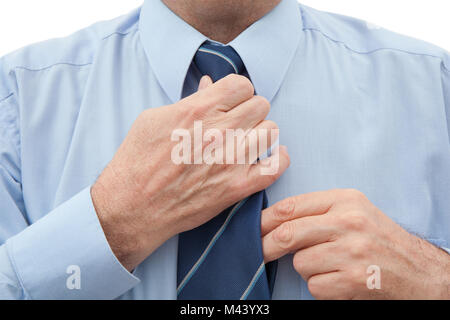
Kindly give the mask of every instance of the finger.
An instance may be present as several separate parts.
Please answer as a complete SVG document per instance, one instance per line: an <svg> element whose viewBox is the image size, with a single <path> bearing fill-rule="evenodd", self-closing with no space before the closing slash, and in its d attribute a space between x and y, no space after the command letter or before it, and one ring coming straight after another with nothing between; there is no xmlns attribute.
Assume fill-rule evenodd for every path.
<svg viewBox="0 0 450 320"><path fill-rule="evenodd" d="M226 158L228 163L245 164L251 165L256 163L256 160L266 153L278 139L279 131L277 124L275 122L268 120L264 120L253 129L244 131L243 129L233 130L230 135L226 134ZM260 163L264 164L265 162Z"/></svg>
<svg viewBox="0 0 450 320"><path fill-rule="evenodd" d="M316 245L330 241L335 237L338 232L335 226L328 221L329 220L329 216L312 216L288 221L282 224L274 230L263 237L262 242L264 257L265 261L268 262L273 261L281 257L294 252Z"/></svg>
<svg viewBox="0 0 450 320"><path fill-rule="evenodd" d="M314 276L309 279L308 284L308 288L310 292L313 297L319 300L342 300L350 298L349 294L351 289L349 288L347 283L344 278L342 272L331 272L329 273L319 274Z"/></svg>
<svg viewBox="0 0 450 320"><path fill-rule="evenodd" d="M244 102L250 99L254 96L254 88L250 80L243 76L232 74L216 82L208 87L193 94L180 101L188 108L201 107L206 109L209 111L217 111L226 112L234 108Z"/></svg>
<svg viewBox="0 0 450 320"><path fill-rule="evenodd" d="M345 261L341 261L346 258L344 256L335 254L338 249L336 242L330 241L307 248L299 251L294 255L293 260L294 269L300 274L305 281L308 281L314 275L332 272L341 270L342 267Z"/></svg>
<svg viewBox="0 0 450 320"><path fill-rule="evenodd" d="M247 77L239 75L231 74L226 77L216 82L216 87L217 94L220 100L219 103L219 110L225 111L229 111L244 102L250 99L254 96L255 90L251 81Z"/></svg>
<svg viewBox="0 0 450 320"><path fill-rule="evenodd" d="M262 155L266 154L271 147L276 143L279 137L279 130L277 125L275 122L268 120L264 120L258 124L254 129L248 130L245 138L246 156L248 159L248 163L251 164L255 163ZM261 165L265 164L265 160L261 160ZM272 163L268 163L269 166Z"/></svg>
<svg viewBox="0 0 450 320"><path fill-rule="evenodd" d="M270 232L283 223L287 221L303 217L323 214L327 213L334 203L335 201L335 196L333 192L329 191L321 191L301 195L285 199L268 208L263 211L261 221L261 232L263 236Z"/></svg>
<svg viewBox="0 0 450 320"><path fill-rule="evenodd" d="M274 183L286 170L290 164L290 158L286 146L281 146L276 148L271 156L263 161L260 161L256 164L248 166L247 178L248 182L248 187L250 194L258 192L265 189Z"/></svg>
<svg viewBox="0 0 450 320"><path fill-rule="evenodd" d="M213 84L213 82L211 78L208 76L206 75L202 77L199 83L199 86L198 91L205 89L211 85Z"/></svg>
<svg viewBox="0 0 450 320"><path fill-rule="evenodd" d="M266 118L270 110L270 104L268 100L263 97L259 96L253 96L252 98L239 105L231 110L227 113L227 117L232 125L236 126L236 124L245 130L253 128Z"/></svg>
<svg viewBox="0 0 450 320"><path fill-rule="evenodd" d="M279 134L278 126L272 121L266 120L263 121L253 129L243 130L245 129L240 128L232 130L225 130L225 134L226 144L225 148L226 154L226 163L233 163L243 165L250 165L255 164L257 159L262 155L266 153L269 148L277 141Z"/></svg>

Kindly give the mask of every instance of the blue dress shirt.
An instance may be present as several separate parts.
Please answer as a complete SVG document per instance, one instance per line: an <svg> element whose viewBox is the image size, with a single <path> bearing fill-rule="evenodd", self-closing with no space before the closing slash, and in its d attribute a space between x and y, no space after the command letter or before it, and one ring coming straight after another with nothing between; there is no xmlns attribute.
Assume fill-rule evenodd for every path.
<svg viewBox="0 0 450 320"><path fill-rule="evenodd" d="M149 257L131 275L118 261L110 249L95 212L90 195L90 187L113 156L136 118L143 110L173 103L179 100L184 90L192 90L198 86L198 76L190 71L191 61L198 47L207 39L156 0L146 0L142 8L111 21L101 22L67 37L29 46L0 59L0 245L0 298L23 299L155 299L176 299L176 277L177 237L168 241ZM250 27L230 43L242 58L258 93L272 102L269 118L279 123L281 143L289 147L292 163L281 179L268 189L270 205L289 196L335 188L356 188L365 193L372 202L406 229L444 247L450 242L450 55L435 46L371 26L360 20L322 12L297 4L295 0L283 0L275 9ZM306 284L293 269L291 256L281 258L273 298L311 299ZM67 287L68 266L80 266L82 288L71 290Z"/></svg>

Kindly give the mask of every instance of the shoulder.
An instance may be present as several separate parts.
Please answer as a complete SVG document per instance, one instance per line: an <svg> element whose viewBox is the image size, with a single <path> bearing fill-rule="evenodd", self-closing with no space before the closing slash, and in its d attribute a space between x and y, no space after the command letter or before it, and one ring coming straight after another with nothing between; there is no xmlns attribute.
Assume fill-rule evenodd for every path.
<svg viewBox="0 0 450 320"><path fill-rule="evenodd" d="M443 49L429 43L393 32L359 19L332 13L324 12L300 4L303 20L303 30L318 33L323 37L330 41L343 45L348 51L360 54L370 54L385 50L395 51L407 55L418 55L428 58L440 59L444 67L450 71L450 54Z"/></svg>
<svg viewBox="0 0 450 320"><path fill-rule="evenodd" d="M19 69L33 71L43 71L58 65L64 65L76 67L83 67L88 66L93 63L96 53L102 42L114 35L126 35L137 30L140 8L138 8L127 14L111 20L99 22L63 38L52 39L25 47L0 58L0 101L11 94L14 90L11 77L14 77L14 72Z"/></svg>

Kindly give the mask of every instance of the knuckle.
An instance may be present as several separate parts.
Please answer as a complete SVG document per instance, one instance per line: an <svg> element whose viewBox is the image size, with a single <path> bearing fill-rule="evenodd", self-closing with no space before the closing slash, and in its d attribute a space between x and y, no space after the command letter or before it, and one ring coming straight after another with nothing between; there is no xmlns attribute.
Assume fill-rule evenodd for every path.
<svg viewBox="0 0 450 320"><path fill-rule="evenodd" d="M292 248L293 239L294 233L294 227L292 222L288 221L280 225L274 232L274 239L281 248L287 250Z"/></svg>
<svg viewBox="0 0 450 320"><path fill-rule="evenodd" d="M249 186L249 184L248 179L247 179L240 175L241 176L238 176L233 179L231 179L230 184L232 192L240 196L246 192Z"/></svg>
<svg viewBox="0 0 450 320"><path fill-rule="evenodd" d="M151 109L147 109L143 111L138 115L138 116L136 120L139 122L147 122L150 117Z"/></svg>
<svg viewBox="0 0 450 320"><path fill-rule="evenodd" d="M293 258L293 265L295 270L301 275L303 274L304 268L304 264L303 262L304 260L302 256L299 251L299 253L295 254Z"/></svg>
<svg viewBox="0 0 450 320"><path fill-rule="evenodd" d="M279 130L279 128L278 124L271 120L265 120L265 123L268 129L271 130Z"/></svg>
<svg viewBox="0 0 450 320"><path fill-rule="evenodd" d="M246 78L237 74L231 73L233 74L230 74L225 77L221 81L225 83L225 85L231 85L236 83L242 80L241 78Z"/></svg>
<svg viewBox="0 0 450 320"><path fill-rule="evenodd" d="M351 257L358 259L364 258L371 249L371 243L363 238L364 239L358 239L357 241L353 241L348 250L348 253L349 251Z"/></svg>
<svg viewBox="0 0 450 320"><path fill-rule="evenodd" d="M367 199L365 195L360 191L356 189L345 189L344 191L343 189L344 195L344 199L348 201L361 202L365 201Z"/></svg>
<svg viewBox="0 0 450 320"><path fill-rule="evenodd" d="M267 173L258 172L260 173L256 175L258 181L264 189L270 186L276 182L279 178L281 175L281 174L278 169L274 169L277 171L273 172Z"/></svg>
<svg viewBox="0 0 450 320"><path fill-rule="evenodd" d="M341 229L345 231L363 231L367 227L368 221L364 213L358 210L353 210L351 211L339 212L334 215L335 224Z"/></svg>
<svg viewBox="0 0 450 320"><path fill-rule="evenodd" d="M262 176L265 180L265 182L266 188L270 186L276 182L280 176L279 172L278 171L273 174L262 175Z"/></svg>
<svg viewBox="0 0 450 320"><path fill-rule="evenodd" d="M343 225L345 229L353 231L364 231L367 226L368 222L365 216L361 212L357 211L353 211L345 214L341 220Z"/></svg>
<svg viewBox="0 0 450 320"><path fill-rule="evenodd" d="M238 90L241 92L246 93L247 96L253 96L254 94L254 88L251 82L247 77L241 76L236 76L235 79L236 90Z"/></svg>
<svg viewBox="0 0 450 320"><path fill-rule="evenodd" d="M273 184L280 178L281 174L281 173L278 168L276 172L274 174L268 175L269 179L269 186Z"/></svg>
<svg viewBox="0 0 450 320"><path fill-rule="evenodd" d="M235 184L235 189L241 194L245 193L245 191L247 191L249 185L247 180L245 179L238 179L238 180Z"/></svg>
<svg viewBox="0 0 450 320"><path fill-rule="evenodd" d="M196 104L187 106L185 109L188 115L188 117L195 120L202 119L204 118L209 108L209 107L204 104L200 103Z"/></svg>
<svg viewBox="0 0 450 320"><path fill-rule="evenodd" d="M317 279L319 278L315 277L311 277L308 281L307 283L308 285L308 289L313 297L320 300L321 299L324 297L323 293L324 289L322 284Z"/></svg>
<svg viewBox="0 0 450 320"><path fill-rule="evenodd" d="M255 96L252 98L254 101L256 109L259 110L264 114L268 114L270 110L271 106L269 101L265 98L261 96Z"/></svg>
<svg viewBox="0 0 450 320"><path fill-rule="evenodd" d="M359 269L357 268L352 268L352 269L346 272L345 279L347 287L352 291L356 291L360 288L362 284L363 286L367 276L367 275Z"/></svg>
<svg viewBox="0 0 450 320"><path fill-rule="evenodd" d="M253 96L254 92L254 88L250 80L246 77L235 74L231 74L224 78L224 83L226 88L231 91L234 92L238 92L244 94L244 95L249 97Z"/></svg>
<svg viewBox="0 0 450 320"><path fill-rule="evenodd" d="M295 209L295 200L292 198L288 198L284 200L283 200L275 206L274 215L275 213L275 218L279 221L285 221L290 220L294 217Z"/></svg>

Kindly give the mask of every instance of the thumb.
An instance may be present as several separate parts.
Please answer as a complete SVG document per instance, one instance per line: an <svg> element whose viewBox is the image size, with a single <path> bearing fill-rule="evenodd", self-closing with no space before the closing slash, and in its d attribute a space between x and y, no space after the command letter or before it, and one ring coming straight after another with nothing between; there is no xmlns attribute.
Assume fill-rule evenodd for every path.
<svg viewBox="0 0 450 320"><path fill-rule="evenodd" d="M205 89L211 85L213 84L213 82L209 76L206 75L202 77L200 81L198 91Z"/></svg>

